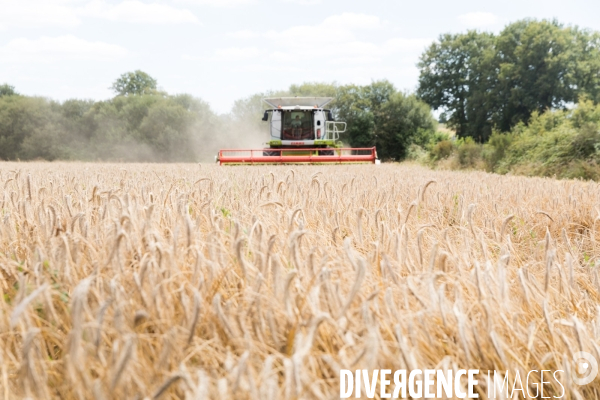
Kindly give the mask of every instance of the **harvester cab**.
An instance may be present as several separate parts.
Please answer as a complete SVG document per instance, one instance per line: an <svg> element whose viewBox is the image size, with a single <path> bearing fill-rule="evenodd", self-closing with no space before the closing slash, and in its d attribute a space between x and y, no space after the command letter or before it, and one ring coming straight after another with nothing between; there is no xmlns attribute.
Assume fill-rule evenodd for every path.
<svg viewBox="0 0 600 400"><path fill-rule="evenodd" d="M376 157L375 148L343 148L340 136L346 129L346 123L334 121L331 110L324 108L334 99L330 97L280 97L263 99L271 107L264 111L263 120L268 122L270 137L266 148L253 150L242 150L232 149L220 151L216 161L222 164L299 164L306 163L310 164L319 163L375 163Z"/></svg>
<svg viewBox="0 0 600 400"><path fill-rule="evenodd" d="M263 100L272 108L265 111L262 121L268 121L270 130L269 150L264 151L265 155L279 155L277 150L282 149L314 148L323 149L317 154L324 155L334 155L332 148L338 148L342 147L339 141L339 134L345 131L346 123L334 121L331 111L323 108L334 99L327 97L294 97L292 98L268 98Z"/></svg>

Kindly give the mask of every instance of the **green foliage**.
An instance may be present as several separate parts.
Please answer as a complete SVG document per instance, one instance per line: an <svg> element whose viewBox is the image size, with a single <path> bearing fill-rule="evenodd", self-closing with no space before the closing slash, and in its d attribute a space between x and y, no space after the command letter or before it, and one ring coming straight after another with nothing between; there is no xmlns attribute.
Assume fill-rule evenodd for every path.
<svg viewBox="0 0 600 400"><path fill-rule="evenodd" d="M442 118L451 128L455 129L458 137L474 137L481 141L485 141L491 133L491 111L488 105L493 101L490 92L490 77L494 56L494 38L493 34L470 31L465 34L444 34L426 50L421 57L418 65L420 69L419 87L417 92L418 96L435 109L442 108L446 110Z"/></svg>
<svg viewBox="0 0 600 400"><path fill-rule="evenodd" d="M15 95L17 94L15 90L14 86L9 85L5 83L5 84L0 85L0 97L5 96L10 96Z"/></svg>
<svg viewBox="0 0 600 400"><path fill-rule="evenodd" d="M459 163L462 168L474 168L478 166L478 162L480 161L482 152L482 147L476 143L471 137L466 137L466 138L458 140L457 151L457 158Z"/></svg>
<svg viewBox="0 0 600 400"><path fill-rule="evenodd" d="M380 107L387 102L390 96L397 91L390 82L384 80L374 82L369 85L362 86L350 84L338 87L335 102L331 105L336 119L347 123L348 128L346 133L341 135L340 139L352 146L357 147L365 145L370 146L379 144L377 137L377 129L379 125L380 111ZM360 132L357 126L361 127Z"/></svg>
<svg viewBox="0 0 600 400"><path fill-rule="evenodd" d="M488 142L483 149L483 157L485 161L487 171L494 171L499 163L506 155L507 151L513 140L514 136L510 134L505 134L497 132L494 132L491 136Z"/></svg>
<svg viewBox="0 0 600 400"><path fill-rule="evenodd" d="M375 113L376 117L377 150L380 158L384 159L394 159L399 160L405 157L408 147L413 143L424 144L434 132L436 127L436 122L431 113L429 106L417 99L416 95L406 95L400 92L389 95L388 101L382 101Z"/></svg>
<svg viewBox="0 0 600 400"><path fill-rule="evenodd" d="M41 98L18 96L0 96L0 159L10 160L21 159L25 160L36 159L89 159L136 161L195 161L199 155L204 141L213 140L215 126L214 115L206 103L186 95L170 96L141 95L137 96L120 96L107 101L94 103L86 100L69 100L61 104Z"/></svg>
<svg viewBox="0 0 600 400"><path fill-rule="evenodd" d="M422 134L415 140L417 143L425 147L431 147L442 141L449 141L450 137L448 133L437 130L438 131L421 131Z"/></svg>
<svg viewBox="0 0 600 400"><path fill-rule="evenodd" d="M62 128L63 118L58 111L61 106L57 103L42 98L18 96L1 96L0 101L0 159L6 160L43 158L49 160L60 158L69 158L69 152L65 147L69 141L68 136Z"/></svg>
<svg viewBox="0 0 600 400"><path fill-rule="evenodd" d="M535 112L542 113L549 109L562 109L584 95L597 104L600 100L600 34L573 27L566 27L555 21L522 20L508 25L498 36L489 33L470 31L463 34L443 35L424 52L419 63L420 73L418 95L435 109L443 109L443 119L462 137L470 136L478 142L487 142L494 129L507 132L520 123L527 123Z"/></svg>
<svg viewBox="0 0 600 400"><path fill-rule="evenodd" d="M151 95L117 97L109 101L96 103L85 116L93 133L90 136L90 146L96 157L103 159L119 159L131 161L194 161L203 140L210 140L214 130L214 123L212 113L206 103L186 95L171 96Z"/></svg>
<svg viewBox="0 0 600 400"><path fill-rule="evenodd" d="M453 143L449 140L442 140L435 144L432 148L430 152L430 157L433 161L437 161L448 158L453 153L455 149Z"/></svg>
<svg viewBox="0 0 600 400"><path fill-rule="evenodd" d="M117 95L121 96L140 95L157 94L157 81L146 73L140 70L133 71L122 74L113 84L111 88Z"/></svg>
<svg viewBox="0 0 600 400"><path fill-rule="evenodd" d="M499 103L495 110L496 124L500 130L507 131L518 123L527 121L533 112L542 112L547 109L563 107L565 103L577 100L577 92L573 87L579 83L575 81L574 76L578 61L574 50L578 31L564 27L555 21L544 21L522 20L507 26L496 39L496 58L495 67L499 69L494 95Z"/></svg>
<svg viewBox="0 0 600 400"><path fill-rule="evenodd" d="M333 108L338 119L347 123L347 132L341 139L354 147L376 146L379 157L383 159L400 160L407 156L408 147L414 143L422 147L431 140L436 124L429 107L413 95L407 95L397 91L389 81L384 80L374 82L369 85L362 86L354 85L346 85L338 87L336 99Z"/></svg>
<svg viewBox="0 0 600 400"><path fill-rule="evenodd" d="M562 110L548 111L542 114L534 113L531 118L528 125L520 124L513 130L513 137L505 155L498 164L497 171L502 172L515 171L519 173L530 175L555 176L562 178L574 178L597 179L600 175L600 170L597 165L600 160L600 105L595 106L588 100L582 100L574 110Z"/></svg>
<svg viewBox="0 0 600 400"><path fill-rule="evenodd" d="M540 113L534 112L527 124L520 122L508 133L493 132L488 143L483 145L475 143L471 138L457 140L455 145L439 142L430 150L429 160L435 164L446 158L451 160L445 165L455 168L484 168L489 171L500 173L510 173L533 176L544 176L561 178L600 179L600 105L594 105L589 99L583 99L573 110L556 110Z"/></svg>
<svg viewBox="0 0 600 400"><path fill-rule="evenodd" d="M415 143L412 143L407 150L405 159L407 160L416 161L422 163L427 163L429 155L427 151L422 147Z"/></svg>
<svg viewBox="0 0 600 400"><path fill-rule="evenodd" d="M346 137L353 147L371 147L375 145L375 122L373 113L366 111L356 111L353 115L351 120L347 126Z"/></svg>
<svg viewBox="0 0 600 400"><path fill-rule="evenodd" d="M330 107L337 120L347 122L347 132L340 139L356 147L376 146L381 158L400 160L407 156L412 144L421 157L429 146L444 138L435 132L436 123L428 106L414 96L398 92L389 81L377 81L365 86L349 85L339 86L334 83L307 83L292 86L285 91L259 93L235 102L231 114L216 116L206 103L189 95L172 95L156 92L156 81L141 71L123 74L112 86L119 95L107 101L70 100L60 103L41 98L7 95L0 97L0 159L64 159L142 161L182 161L211 160L220 148L239 147L259 147L267 137L267 126L260 120L266 105L261 99L273 96L330 96L336 98Z"/></svg>

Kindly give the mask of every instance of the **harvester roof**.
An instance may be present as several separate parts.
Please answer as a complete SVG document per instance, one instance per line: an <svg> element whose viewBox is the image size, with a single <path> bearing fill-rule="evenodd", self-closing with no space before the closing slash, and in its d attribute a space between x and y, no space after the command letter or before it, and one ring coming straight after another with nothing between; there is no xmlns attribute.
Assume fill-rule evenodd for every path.
<svg viewBox="0 0 600 400"><path fill-rule="evenodd" d="M312 108L317 105L317 108L321 108L332 101L334 99L331 97L279 97L277 98L265 98L264 101L271 106L275 108L282 107L282 108L295 107L308 107Z"/></svg>

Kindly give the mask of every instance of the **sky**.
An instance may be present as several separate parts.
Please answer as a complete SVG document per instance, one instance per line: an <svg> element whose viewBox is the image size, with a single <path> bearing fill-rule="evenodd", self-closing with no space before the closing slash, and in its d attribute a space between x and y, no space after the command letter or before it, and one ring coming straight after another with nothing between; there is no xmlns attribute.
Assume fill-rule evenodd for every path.
<svg viewBox="0 0 600 400"><path fill-rule="evenodd" d="M113 96L110 86L122 73L140 69L157 79L159 87L169 93L188 93L207 101L217 113L228 113L236 100L263 91L287 89L291 85L306 82L327 82L367 84L375 80L387 79L401 90L414 91L419 77L416 62L424 49L443 33L457 33L472 29L499 32L507 24L523 18L556 19L565 24L600 30L600 2L596 0L507 0L490 2L469 0L419 1L256 0L0 0L0 84L9 83L21 94L43 96L61 101L71 98L103 100Z"/></svg>

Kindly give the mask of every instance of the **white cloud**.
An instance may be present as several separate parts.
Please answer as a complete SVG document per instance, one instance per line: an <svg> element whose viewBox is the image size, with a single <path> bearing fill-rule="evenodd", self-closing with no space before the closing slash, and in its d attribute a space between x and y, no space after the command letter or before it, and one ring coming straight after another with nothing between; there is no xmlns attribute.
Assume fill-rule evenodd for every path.
<svg viewBox="0 0 600 400"><path fill-rule="evenodd" d="M289 28L283 31L269 31L264 34L265 37L285 46L300 46L315 47L314 43L320 41L331 44L352 40L354 36L350 30L336 28L320 25L318 26L297 26Z"/></svg>
<svg viewBox="0 0 600 400"><path fill-rule="evenodd" d="M0 48L0 56L4 61L15 62L49 62L61 60L109 60L121 58L127 55L128 51L124 48L120 46L97 41L95 42L88 41L69 35L68 36L50 37L42 37L36 40L32 40L24 38L15 39L11 41L6 45Z"/></svg>
<svg viewBox="0 0 600 400"><path fill-rule="evenodd" d="M295 26L279 32L274 31L270 31L264 34L265 37L285 45L296 46L302 46L314 48L314 41L325 41L330 44L352 41L355 36L353 31L363 29L375 29L381 27L382 23L378 17L363 14L343 13L344 14L332 16L327 18L320 24L311 26L307 25Z"/></svg>
<svg viewBox="0 0 600 400"><path fill-rule="evenodd" d="M363 30L377 31L385 28L385 23L377 16L362 14L345 13L326 18L321 24L310 26L295 26L282 31L269 31L262 35L271 41L274 46L268 58L275 63L303 64L309 61L318 60L321 64L338 65L349 65L353 64L364 65L376 65L382 62L386 57L411 56L417 56L432 40L419 38L393 38L382 41L368 41L357 39ZM315 43L325 43L321 46L315 46Z"/></svg>
<svg viewBox="0 0 600 400"><path fill-rule="evenodd" d="M65 27L72 27L82 23L68 1L52 0L0 0L0 30L11 28L36 28L52 26Z"/></svg>
<svg viewBox="0 0 600 400"><path fill-rule="evenodd" d="M256 0L174 0L178 3L190 4L195 5L203 5L215 7L235 7L239 6L252 4L256 3Z"/></svg>
<svg viewBox="0 0 600 400"><path fill-rule="evenodd" d="M231 48L220 49L215 52L217 59L236 61L237 60L241 60L250 59L258 56L263 53L256 47L249 47L239 48L235 47Z"/></svg>
<svg viewBox="0 0 600 400"><path fill-rule="evenodd" d="M351 13L345 13L329 17L325 19L321 25L335 28L348 29L372 29L381 27L382 23L379 17L371 15Z"/></svg>
<svg viewBox="0 0 600 400"><path fill-rule="evenodd" d="M260 35L259 33L249 30L239 30L241 31L230 32L225 35L227 36L236 39L251 39L259 37Z"/></svg>
<svg viewBox="0 0 600 400"><path fill-rule="evenodd" d="M229 47L216 50L212 55L208 55L204 54L200 55L184 54L182 56L182 60L191 61L203 61L207 62L220 61L246 61L265 54L265 51L255 47Z"/></svg>
<svg viewBox="0 0 600 400"><path fill-rule="evenodd" d="M297 4L302 5L311 5L320 4L321 2L321 0L284 0L284 2L289 3Z"/></svg>
<svg viewBox="0 0 600 400"><path fill-rule="evenodd" d="M498 21L498 17L491 13L487 12L472 12L458 16L458 20L467 27L472 28L479 28L488 26L496 24Z"/></svg>
<svg viewBox="0 0 600 400"><path fill-rule="evenodd" d="M83 7L78 10L79 14L84 16L105 19L113 21L136 23L152 23L157 24L180 23L195 23L199 21L194 14L186 9L177 9L165 4L153 3L146 3L136 0L129 0L114 4L109 3L103 0L95 0L88 3Z"/></svg>
<svg viewBox="0 0 600 400"><path fill-rule="evenodd" d="M166 4L152 2L148 3L137 0L128 0L115 3L101 0L0 0L0 30L11 28L40 28L52 26L68 28L80 25L83 17L90 17L123 22L160 24L175 23L194 23L199 21L190 10L176 8Z"/></svg>
<svg viewBox="0 0 600 400"><path fill-rule="evenodd" d="M234 62L226 64L226 70L230 73L248 73L263 77L267 74L293 81L302 80L350 82L367 84L374 79L389 79L393 77L403 80L415 80L419 73L415 63L420 53L434 40L430 38L410 38L393 36L394 31L385 20L377 16L364 14L345 13L331 16L314 25L306 25L292 26L286 29L265 31L242 30L225 34L234 41L246 40L257 47L231 47L216 51L212 57L187 55L183 58L189 60L233 61L242 60L244 62Z"/></svg>
<svg viewBox="0 0 600 400"><path fill-rule="evenodd" d="M295 47L300 46L304 46L314 48L314 41L327 41L327 43L333 43L346 42L354 39L353 30L372 29L378 29L385 25L378 17L364 14L346 13L326 18L323 22L317 25L301 25L292 27L282 31L269 31L262 33L250 30L243 30L227 33L228 37L236 39L255 39L260 37L264 37L283 45Z"/></svg>
<svg viewBox="0 0 600 400"><path fill-rule="evenodd" d="M381 62L387 57L395 57L399 55L408 56L416 56L428 45L433 41L430 39L415 39L396 38L380 43L353 40L345 41L341 41L330 47L324 46L312 46L309 42L307 45L301 44L274 51L268 57L277 62L306 62L307 60L318 59L325 63L334 65L369 64L377 64Z"/></svg>
<svg viewBox="0 0 600 400"><path fill-rule="evenodd" d="M412 53L416 52L420 52L426 47L432 43L433 39L423 38L394 38L388 40L385 44L387 51L392 52Z"/></svg>

